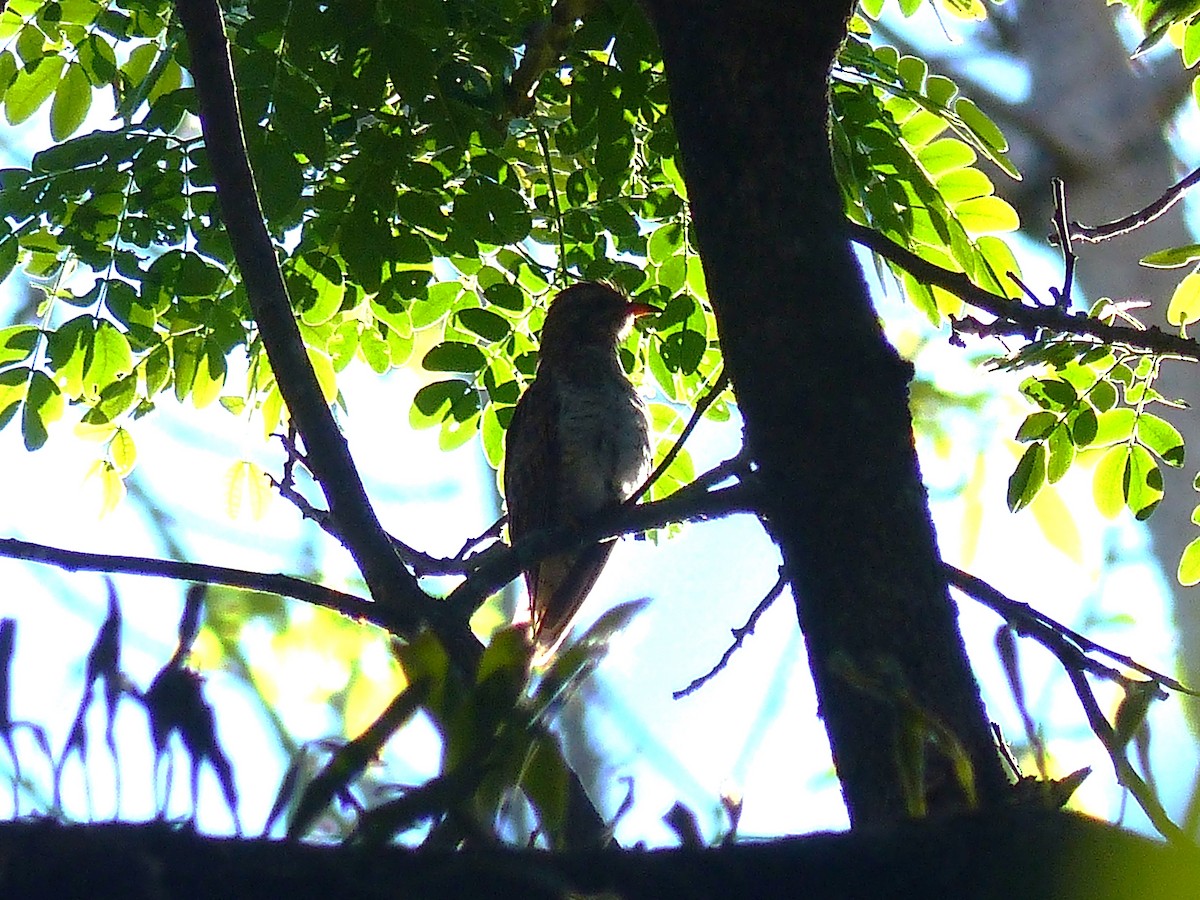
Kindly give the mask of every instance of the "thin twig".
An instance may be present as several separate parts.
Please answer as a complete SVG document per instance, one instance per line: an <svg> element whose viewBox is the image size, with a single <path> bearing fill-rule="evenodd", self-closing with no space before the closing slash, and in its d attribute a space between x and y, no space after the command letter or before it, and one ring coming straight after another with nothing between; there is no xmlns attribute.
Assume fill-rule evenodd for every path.
<svg viewBox="0 0 1200 900"><path fill-rule="evenodd" d="M552 157L547 137L544 128L537 126L536 133L546 169L547 180L554 211L555 223L555 229L559 250L557 271L561 273L566 271L567 259L561 203L559 197L555 180L555 174Z"/></svg>
<svg viewBox="0 0 1200 900"><path fill-rule="evenodd" d="M1074 667L1066 666L1066 671L1083 707L1090 726L1107 750L1114 767L1118 781L1129 790L1159 833L1170 842L1178 846L1191 847L1196 846L1171 819L1148 786L1125 756L1124 748L1120 746L1113 729L1100 708L1084 672Z"/></svg>
<svg viewBox="0 0 1200 900"><path fill-rule="evenodd" d="M726 372L723 368L712 385L697 402L692 414L681 433L663 459L655 469L635 491L626 502L627 506L636 504L673 463L681 451L684 444L707 411L728 386L729 380Z"/></svg>
<svg viewBox="0 0 1200 900"><path fill-rule="evenodd" d="M1063 313L1070 311L1074 270L1077 258L1071 246L1071 235L1068 223L1065 184L1061 178L1055 177L1051 181L1053 194L1054 210L1053 221L1062 251L1064 262L1064 278L1062 288L1057 290L1052 287L1050 293L1054 296L1056 308Z"/></svg>
<svg viewBox="0 0 1200 900"><path fill-rule="evenodd" d="M673 692L672 698L678 700L694 692L714 677L725 668L736 651L741 647L748 636L753 633L759 619L779 597L788 582L781 568L779 577L774 585L758 604L742 626L731 630L734 639L731 645L727 647L720 659L707 673L695 679L684 688Z"/></svg>
<svg viewBox="0 0 1200 900"><path fill-rule="evenodd" d="M81 552L10 538L0 540L0 557L22 560L50 565L68 571L84 571L159 577L196 583L217 584L290 597L329 609L351 618L364 619L389 630L395 629L395 621L377 604L359 597L294 577L276 573L261 573L227 567L154 558Z"/></svg>
<svg viewBox="0 0 1200 900"><path fill-rule="evenodd" d="M1098 226L1087 226L1075 221L1070 223L1069 237L1091 243L1096 243L1127 234L1144 226L1166 213L1181 199L1189 189L1200 182L1200 168L1197 168L1179 181L1146 207L1118 220Z"/></svg>
<svg viewBox="0 0 1200 900"><path fill-rule="evenodd" d="M1057 658L1071 681L1093 732L1104 746L1112 762L1119 782L1130 791L1157 830L1171 843L1193 846L1183 831L1171 820L1151 790L1126 757L1124 745L1099 707L1087 678L1087 671L1126 686L1134 681L1086 656L1085 648L1117 659L1151 678L1160 688L1164 685L1193 694L1177 682L1090 641L1025 604L1014 601L980 579L948 565L944 565L948 580L961 590L1001 614L1016 630L1037 640Z"/></svg>

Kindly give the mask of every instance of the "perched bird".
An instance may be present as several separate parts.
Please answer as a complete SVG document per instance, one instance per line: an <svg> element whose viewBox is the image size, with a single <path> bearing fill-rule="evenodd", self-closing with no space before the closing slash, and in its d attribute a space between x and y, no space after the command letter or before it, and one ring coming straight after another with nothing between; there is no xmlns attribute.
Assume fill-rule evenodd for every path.
<svg viewBox="0 0 1200 900"><path fill-rule="evenodd" d="M540 529L576 526L628 499L650 471L651 455L645 406L622 369L616 350L635 317L660 312L656 307L630 300L609 284L583 281L564 290L550 303L541 334L540 355L536 376L518 402L507 432L504 483L510 538L514 542ZM531 633L542 655L551 651L561 639L606 562L613 545L607 542L546 558L525 572L530 604Z"/></svg>

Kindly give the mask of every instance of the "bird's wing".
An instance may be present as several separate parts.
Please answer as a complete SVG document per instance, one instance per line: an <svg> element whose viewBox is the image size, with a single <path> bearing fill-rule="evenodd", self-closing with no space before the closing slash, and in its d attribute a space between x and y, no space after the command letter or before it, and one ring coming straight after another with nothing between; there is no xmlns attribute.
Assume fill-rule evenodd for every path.
<svg viewBox="0 0 1200 900"><path fill-rule="evenodd" d="M513 543L538 530L580 524L568 509L563 485L564 454L558 431L559 401L552 379L541 375L528 387L517 406L507 432L504 482L510 537ZM556 554L543 560L524 572L530 603L532 632L541 647L552 645L560 637L596 581L612 550L612 541L591 546L577 553Z"/></svg>
<svg viewBox="0 0 1200 900"><path fill-rule="evenodd" d="M534 615L533 632L539 648L539 656L544 657L553 651L568 629L572 620L593 587L606 563L614 545L613 540L588 546L580 552L556 555L545 560L539 567L537 587L539 602L533 605Z"/></svg>
<svg viewBox="0 0 1200 900"><path fill-rule="evenodd" d="M504 482L510 539L513 543L538 530L558 526L560 512L561 454L558 437L559 404L553 385L543 378L534 380L518 402L507 431ZM539 566L524 573L532 604L536 599Z"/></svg>

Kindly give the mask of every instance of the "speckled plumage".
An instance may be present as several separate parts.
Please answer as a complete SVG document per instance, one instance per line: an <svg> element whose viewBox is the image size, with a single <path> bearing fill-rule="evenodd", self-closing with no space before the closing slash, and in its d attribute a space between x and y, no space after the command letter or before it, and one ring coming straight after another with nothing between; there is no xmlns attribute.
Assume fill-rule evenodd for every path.
<svg viewBox="0 0 1200 900"><path fill-rule="evenodd" d="M651 459L645 407L620 365L615 349L635 316L657 311L644 304L632 303L609 285L586 281L562 291L551 304L542 331L539 366L535 378L518 403L507 432L504 483L511 540L515 541L540 529L579 525L603 510L624 503L648 473ZM598 577L612 549L611 541L576 552L548 557L525 573L530 599L532 634L541 649L555 646Z"/></svg>

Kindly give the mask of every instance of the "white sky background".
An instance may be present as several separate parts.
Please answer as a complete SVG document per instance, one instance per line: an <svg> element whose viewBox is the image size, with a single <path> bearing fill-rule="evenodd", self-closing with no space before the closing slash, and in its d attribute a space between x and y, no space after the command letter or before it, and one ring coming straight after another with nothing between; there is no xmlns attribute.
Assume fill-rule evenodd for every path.
<svg viewBox="0 0 1200 900"><path fill-rule="evenodd" d="M752 517L689 527L680 537L660 544L623 540L585 609L590 618L614 603L648 595L653 601L605 662L590 695L589 732L603 747L615 805L626 791L619 778L633 776L636 806L617 833L622 842L671 843L672 834L658 819L677 799L694 810L709 837L722 828L718 797L724 789L743 795L742 835L761 836L843 827L846 822L815 705L789 594L777 601L724 673L691 697L675 702L669 694L709 669L775 579L778 555ZM925 441L920 448L944 555L1011 595L1152 666L1171 672L1174 651L1158 573L1149 563L1144 530L1126 521L1103 523L1092 511L1088 473L1073 473L1064 483L1082 532L1082 558L1073 561L1047 544L1028 511L1012 517L1003 506L1006 480L1016 459L1006 444L1023 415L1008 389L980 418L950 418L953 450L943 458ZM278 500L263 522L229 521L224 511L222 475L231 460L247 456L278 472L279 448L262 443L258 423L247 425L216 406L199 412L164 399L156 416L133 426L141 454L137 476L177 522L172 532L191 560L268 571L295 571L298 548L315 547L309 566L333 584L354 573L346 554ZM341 380L351 411L342 421L385 528L424 551L450 554L493 521L492 477L474 444L447 455L436 449L436 432L410 432L407 407L418 382L406 372L380 379L363 369ZM83 662L105 612L103 579L0 559L0 615L18 620L12 716L45 724L59 753L78 702ZM59 426L43 451L28 454L14 425L0 433L0 471L5 472L0 534L93 552L159 556L165 552L132 501L99 522L83 477L99 449ZM1063 774L1085 764L1095 769L1078 796L1089 812L1116 818L1124 805L1104 750L1091 735L1068 683L1047 654L1026 640L1022 647L1031 710L1050 732ZM220 736L236 770L246 832L260 829L286 764L253 702L231 675L209 673L207 693L217 711ZM143 689L173 651L184 586L160 579L118 578L125 620L124 669ZM1169 812L1179 813L1196 767L1196 742L1186 733L1176 705L1169 701L1152 711L1156 768ZM961 619L991 714L1015 742L1022 732L991 645L998 618L971 602L963 602ZM127 703L117 739L124 772L120 814L131 819L151 815L150 748L143 715ZM962 503L950 489L969 477L978 446L989 446L984 526L974 560L961 559ZM916 359L921 372L957 389L1001 383L964 363L962 352L935 338ZM112 769L103 746L103 716L93 713L90 734L91 811L100 819L114 813ZM388 761L398 783L433 773L433 743L419 728L392 743ZM689 444L699 471L733 454L740 438L736 422L702 426ZM334 723L319 709L298 705L280 711L300 741L325 737ZM216 832L231 828L213 777L202 777L202 825ZM1054 283L1060 278L1055 259L1027 255L1021 260L1030 284ZM893 336L902 347L916 331L915 317L885 302ZM73 761L65 787L73 815L86 814L81 771ZM45 768L27 735L17 736L22 765L44 783ZM1134 615L1128 627L1086 628L1089 616ZM178 769L172 814L186 811L185 772ZM320 679L325 670L315 661L294 677ZM1140 812L1128 801L1126 823L1145 829ZM21 145L38 146L48 136L24 130ZM0 788L0 816L12 813L9 793ZM1109 712L1118 698L1101 694Z"/></svg>

